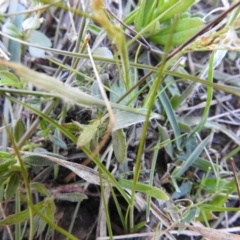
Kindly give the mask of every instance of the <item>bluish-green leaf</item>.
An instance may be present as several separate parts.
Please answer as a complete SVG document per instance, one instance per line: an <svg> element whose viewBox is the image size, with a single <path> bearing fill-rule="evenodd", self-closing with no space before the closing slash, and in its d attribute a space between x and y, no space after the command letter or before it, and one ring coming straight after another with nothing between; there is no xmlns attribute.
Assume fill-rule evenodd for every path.
<svg viewBox="0 0 240 240"><path fill-rule="evenodd" d="M63 149L67 149L67 145L66 144L63 140L59 138L54 135L49 134L49 140L56 145Z"/></svg>
<svg viewBox="0 0 240 240"><path fill-rule="evenodd" d="M21 37L21 33L19 32L17 28L13 23L8 22L4 24L2 28L3 33L7 34L8 35L16 38L20 38Z"/></svg>
<svg viewBox="0 0 240 240"><path fill-rule="evenodd" d="M165 91L164 91L162 86L160 86L159 89L159 98L163 106L167 116L167 118L169 121L173 130L174 134L174 135L176 139L177 148L180 150L181 150L181 144L182 140L180 135L180 129L174 112L172 108L171 104Z"/></svg>
<svg viewBox="0 0 240 240"><path fill-rule="evenodd" d="M200 155L207 144L209 140L210 137L208 137L204 139L192 153L189 157L176 172L173 173L173 177L176 178L180 177L184 173L185 173L194 162L199 156Z"/></svg>
<svg viewBox="0 0 240 240"><path fill-rule="evenodd" d="M22 27L24 31L32 29L31 30L35 29L33 30L35 30L39 28L41 24L40 19L36 17L30 17L26 19L25 19L23 23L22 22Z"/></svg>

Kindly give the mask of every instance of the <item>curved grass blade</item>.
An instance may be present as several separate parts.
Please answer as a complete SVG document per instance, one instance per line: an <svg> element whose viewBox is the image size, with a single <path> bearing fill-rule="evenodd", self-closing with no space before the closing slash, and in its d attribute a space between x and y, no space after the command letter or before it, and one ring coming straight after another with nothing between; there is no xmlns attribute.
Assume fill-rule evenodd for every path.
<svg viewBox="0 0 240 240"><path fill-rule="evenodd" d="M190 135L192 135L201 130L204 126L208 116L210 109L213 96L213 88L209 86L207 86L207 95L206 104L200 121L198 125L196 125L194 129L191 131ZM213 82L214 63L214 52L213 52L210 57L208 71L208 82Z"/></svg>
<svg viewBox="0 0 240 240"><path fill-rule="evenodd" d="M173 173L173 177L176 178L180 177L184 173L186 172L189 167L193 164L202 152L204 148L207 144L209 140L210 136L206 138L205 138L192 153L189 157L177 171Z"/></svg>
<svg viewBox="0 0 240 240"><path fill-rule="evenodd" d="M225 134L237 144L240 145L240 140L238 136L233 132L222 125L219 124L213 121L211 121L207 120L205 123L204 128L209 128L214 129L220 131ZM187 124L191 127L192 126L198 125L201 119L200 117L177 117L178 121L182 123Z"/></svg>
<svg viewBox="0 0 240 240"><path fill-rule="evenodd" d="M143 193L151 197L153 197L161 200L165 200L165 201L169 200L169 197L167 193L166 195L166 192L156 187L152 186L139 182L137 182L135 190ZM119 181L121 186L127 189L128 189L132 190L133 180L120 179Z"/></svg>
<svg viewBox="0 0 240 240"><path fill-rule="evenodd" d="M4 66L8 67L15 71L17 75L23 78L27 81L31 82L35 85L47 91L51 90L59 97L77 104L84 106L94 106L92 105L101 106L106 106L105 101L94 97L85 93L79 89L71 87L68 85L64 84L53 77L49 76L45 74L34 71L26 67L21 64L17 64L12 62L8 62L0 59L0 63ZM147 113L145 109L144 110L130 107L114 103L110 103L111 107L135 113L146 115Z"/></svg>
<svg viewBox="0 0 240 240"><path fill-rule="evenodd" d="M29 219L29 209L25 209L27 210L24 210L18 213L7 216L5 219L1 220L0 221L0 226L4 226L7 225L20 223ZM35 208L38 208L36 209L41 210L43 208L44 204L44 202L41 202L37 204L36 203Z"/></svg>
<svg viewBox="0 0 240 240"><path fill-rule="evenodd" d="M169 121L174 133L176 140L176 144L178 149L181 150L181 146L182 140L180 136L180 129L176 118L172 107L170 102L162 86L160 86L159 89L160 94L158 94L158 96L163 106L167 116L167 118Z"/></svg>

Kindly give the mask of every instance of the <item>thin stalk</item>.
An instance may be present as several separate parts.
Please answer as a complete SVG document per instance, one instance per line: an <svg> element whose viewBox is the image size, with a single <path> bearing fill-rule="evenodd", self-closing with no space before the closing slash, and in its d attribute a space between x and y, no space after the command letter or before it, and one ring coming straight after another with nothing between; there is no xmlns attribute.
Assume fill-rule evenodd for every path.
<svg viewBox="0 0 240 240"><path fill-rule="evenodd" d="M10 132L9 128L6 128L6 130L13 146L14 152L16 156L17 161L20 168L21 173L25 187L25 189L27 197L27 202L29 209L29 221L30 225L29 234L29 240L35 239L34 238L34 215L33 206L32 197L29 185L28 178L28 174L26 168L25 168L19 152L18 146L16 144L11 133Z"/></svg>

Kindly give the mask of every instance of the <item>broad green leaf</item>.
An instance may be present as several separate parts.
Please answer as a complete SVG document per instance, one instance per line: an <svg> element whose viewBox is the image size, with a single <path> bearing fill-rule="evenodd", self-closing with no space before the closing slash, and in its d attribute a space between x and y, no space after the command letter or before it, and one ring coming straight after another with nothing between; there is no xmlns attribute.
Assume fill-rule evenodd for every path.
<svg viewBox="0 0 240 240"><path fill-rule="evenodd" d="M145 184L138 182L137 181L136 187L136 191L138 191L144 193L149 196L159 199L164 200L169 200L169 197L167 193L166 195L166 192L156 187ZM133 185L133 180L120 179L119 181L120 185L124 188L129 189L131 190Z"/></svg>
<svg viewBox="0 0 240 240"><path fill-rule="evenodd" d="M202 152L205 147L207 144L210 138L210 136L206 138L205 138L192 153L189 157L182 165L178 170L173 173L173 177L176 178L181 177L184 172L188 170L188 169L196 160Z"/></svg>
<svg viewBox="0 0 240 240"><path fill-rule="evenodd" d="M41 24L40 19L35 17L30 17L26 19L25 19L23 23L22 22L22 27L24 31L29 30L33 30L33 29L35 30L39 28Z"/></svg>
<svg viewBox="0 0 240 240"><path fill-rule="evenodd" d="M8 152L0 151L0 160L2 160L2 158L10 158L13 156Z"/></svg>
<svg viewBox="0 0 240 240"><path fill-rule="evenodd" d="M19 88L23 87L22 86L22 84L16 76L12 73L8 71L0 71L0 78L1 78L0 82L0 86L9 86Z"/></svg>
<svg viewBox="0 0 240 240"><path fill-rule="evenodd" d="M221 186L220 193L222 193L222 194L215 197L214 198L210 203L211 204L213 204L215 206L223 206L227 200L228 199L228 195L233 193L233 192L237 191L237 188L235 178L231 178L233 179L227 181L225 185ZM237 176L238 182L240 179L240 173L238 173ZM224 192L225 194L225 195L223 194Z"/></svg>
<svg viewBox="0 0 240 240"><path fill-rule="evenodd" d="M17 161L14 159L0 159L0 171L6 171L9 166L16 163Z"/></svg>
<svg viewBox="0 0 240 240"><path fill-rule="evenodd" d="M15 224L23 222L29 219L29 210L27 207L27 209L16 214L13 214L8 216L2 220L0 220L0 226L3 226ZM37 208L39 211L43 206L44 202L41 202L37 204L36 203L35 208Z"/></svg>
<svg viewBox="0 0 240 240"><path fill-rule="evenodd" d="M47 123L45 119L41 119L39 123L42 130L47 130L48 127Z"/></svg>
<svg viewBox="0 0 240 240"><path fill-rule="evenodd" d="M113 150L116 158L119 163L123 163L123 162L126 158L127 149L126 138L125 134L123 130L124 129L118 129L112 133L112 138Z"/></svg>
<svg viewBox="0 0 240 240"><path fill-rule="evenodd" d="M48 160L47 156L45 157L33 155L28 155L30 156L24 156L22 159L24 162L32 166L48 166L55 165L53 164L55 163L50 160Z"/></svg>
<svg viewBox="0 0 240 240"><path fill-rule="evenodd" d="M156 34L155 34L149 38L152 42L159 44L165 45L168 40L168 39L172 39L172 44L175 45L180 45L201 29L204 24L204 23L200 18L194 17L196 18L184 18L179 20L175 29L174 33L172 33L172 25L170 25L162 29Z"/></svg>
<svg viewBox="0 0 240 240"><path fill-rule="evenodd" d="M93 124L85 125L83 125L81 124L83 128L83 130L78 138L77 143L77 147L79 147L79 148L86 145L90 143L91 140L95 137L98 130L99 125L100 123L99 121L95 121Z"/></svg>
<svg viewBox="0 0 240 240"><path fill-rule="evenodd" d="M8 200L9 200L14 196L17 189L20 183L20 176L17 174L12 174L8 182L7 186L5 190L5 199Z"/></svg>
<svg viewBox="0 0 240 240"><path fill-rule="evenodd" d="M14 128L14 133L13 133L15 141L18 142L25 133L26 131L26 127L24 123L20 117L16 122Z"/></svg>
<svg viewBox="0 0 240 240"><path fill-rule="evenodd" d="M8 22L4 24L2 28L2 31L10 36L17 38L21 38L22 34L19 32L17 28L13 23Z"/></svg>

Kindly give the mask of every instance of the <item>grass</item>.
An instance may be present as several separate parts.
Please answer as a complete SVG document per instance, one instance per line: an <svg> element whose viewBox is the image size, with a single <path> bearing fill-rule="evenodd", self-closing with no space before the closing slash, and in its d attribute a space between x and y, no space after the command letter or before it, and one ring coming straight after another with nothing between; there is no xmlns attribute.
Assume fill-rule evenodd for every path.
<svg viewBox="0 0 240 240"><path fill-rule="evenodd" d="M237 128L239 124L238 105L239 90L237 61L239 48L238 29L239 2L220 8L220 1L204 6L204 2L184 1L142 1L136 7L133 1L115 4L110 0L106 6L100 1L86 1L82 4L43 0L45 1L29 1L27 7L10 1L8 13L2 7L1 22L0 96L3 100L1 124L0 179L0 229L1 239L124 239L151 237L158 239L164 236L168 239L178 239L178 233L189 239L207 238L212 239L216 235L230 239L239 239L237 226L239 207L239 177L238 168L239 142ZM208 12L208 7L214 11L210 11L205 25L202 17ZM215 18L214 10L219 12Z"/></svg>

